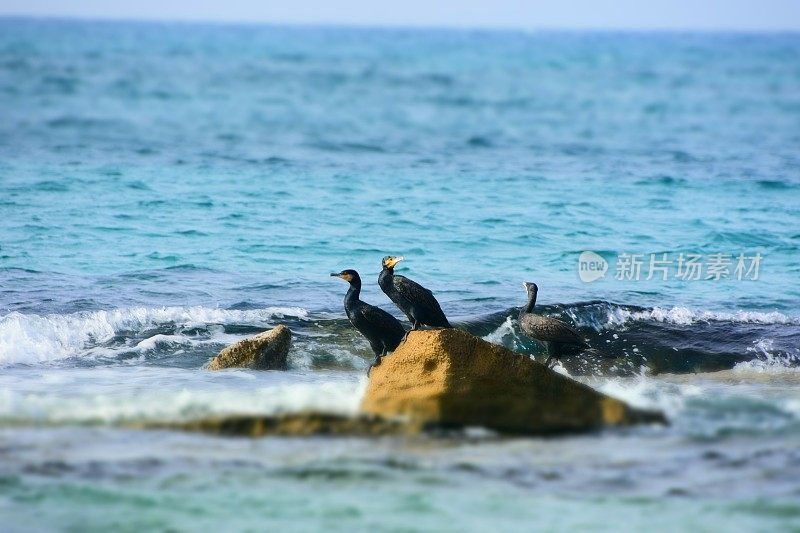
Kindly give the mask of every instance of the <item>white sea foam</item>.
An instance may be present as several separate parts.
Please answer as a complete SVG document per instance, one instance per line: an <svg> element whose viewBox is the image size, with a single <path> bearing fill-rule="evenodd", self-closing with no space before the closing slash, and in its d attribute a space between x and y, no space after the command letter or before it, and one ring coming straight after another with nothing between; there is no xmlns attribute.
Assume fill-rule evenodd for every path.
<svg viewBox="0 0 800 533"><path fill-rule="evenodd" d="M800 361L800 349L795 349L795 354L779 352L775 350L773 339L762 338L755 342L752 346L747 348L747 352L752 353L756 356L753 359L736 364L733 368L734 372L744 373L752 371L767 371L771 373L778 372L800 372L798 365Z"/></svg>
<svg viewBox="0 0 800 533"><path fill-rule="evenodd" d="M0 317L0 364L31 363L50 361L71 357L91 351L93 356L104 351L100 345L111 340L120 332L141 332L164 325L170 325L180 328L204 328L216 324L241 324L267 326L274 320L289 316L305 319L308 313L305 309L294 307L274 307L251 310L231 310L195 306L191 307L134 308L93 311L62 315L57 314L47 315L25 314L16 312ZM141 350L151 349L158 342L179 340L158 335L135 347Z"/></svg>
<svg viewBox="0 0 800 533"><path fill-rule="evenodd" d="M638 376L629 378L577 378L601 391L612 396L623 400L637 407L663 410L669 417L674 417L685 408L685 403L688 398L702 393L702 388L694 384L686 383L678 384L643 376Z"/></svg>
<svg viewBox="0 0 800 533"><path fill-rule="evenodd" d="M88 368L49 368L36 371L36 378L20 382L21 372L29 377L30 369L12 369L9 374L0 375L0 423L117 423L137 421L188 420L205 416L235 414L257 414L266 415L310 410L353 415L357 410L367 384L365 373L318 373L303 375L291 372L260 372L245 370L233 370L215 373L183 369L116 366Z"/></svg>
<svg viewBox="0 0 800 533"><path fill-rule="evenodd" d="M700 310L677 306L670 308L657 307L643 310L631 310L622 306L614 305L607 305L605 314L599 316L593 313L576 313L574 309L568 312L575 322L580 326L591 327L598 330L607 329L623 326L628 323L638 321L650 321L667 323L679 325L690 325L700 322L711 322L715 321L748 324L767 324L800 325L800 317L791 317L779 312L764 312L750 311L724 312Z"/></svg>
<svg viewBox="0 0 800 533"><path fill-rule="evenodd" d="M508 316L504 322L496 329L483 337L483 339L493 344L504 345L504 340L511 339L516 345L516 334L514 328L512 316Z"/></svg>
<svg viewBox="0 0 800 533"><path fill-rule="evenodd" d="M366 359L360 356L353 351L352 347L341 347L321 342L312 341L303 343L301 349L291 351L289 357L289 364L290 368L303 370L310 370L314 365L316 361L323 361L329 364L334 363L337 367L359 369L366 370L372 358ZM368 344L363 341L363 347L368 349ZM358 338L355 342L361 342Z"/></svg>

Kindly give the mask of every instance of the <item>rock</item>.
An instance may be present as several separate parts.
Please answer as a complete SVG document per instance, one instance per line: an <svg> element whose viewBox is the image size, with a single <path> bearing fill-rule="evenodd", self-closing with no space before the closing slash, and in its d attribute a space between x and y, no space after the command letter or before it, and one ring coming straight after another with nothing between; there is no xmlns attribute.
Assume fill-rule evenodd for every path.
<svg viewBox="0 0 800 533"><path fill-rule="evenodd" d="M499 432L525 434L553 434L586 431L608 426L617 426L641 423L666 423L663 413L640 410L549 369L527 356L487 342L461 330L445 329L412 332L396 351L383 359L382 364L372 369L366 393L361 406L362 412L385 417L405 417L424 426L438 425L444 427L482 426Z"/></svg>
<svg viewBox="0 0 800 533"><path fill-rule="evenodd" d="M419 433L420 428L412 423L366 415L361 415L353 417L335 414L307 412L272 416L240 415L212 417L188 422L162 423L151 423L136 427L148 429L173 429L187 431L195 431L226 436L258 437L267 436L312 436L316 435L337 436L375 436Z"/></svg>
<svg viewBox="0 0 800 533"><path fill-rule="evenodd" d="M210 370L217 370L238 367L266 370L284 370L288 368L287 361L287 356L291 343L291 331L285 325L278 325L277 327L249 338L244 339L225 348L206 366Z"/></svg>

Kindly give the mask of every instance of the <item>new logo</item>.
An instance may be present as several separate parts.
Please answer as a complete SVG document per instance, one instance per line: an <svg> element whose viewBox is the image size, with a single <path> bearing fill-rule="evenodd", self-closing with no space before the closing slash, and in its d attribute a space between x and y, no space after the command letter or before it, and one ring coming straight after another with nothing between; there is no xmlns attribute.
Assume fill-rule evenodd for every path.
<svg viewBox="0 0 800 533"><path fill-rule="evenodd" d="M591 251L583 251L578 258L578 272L580 280L587 283L603 278L608 269L608 263L603 257L596 253Z"/></svg>

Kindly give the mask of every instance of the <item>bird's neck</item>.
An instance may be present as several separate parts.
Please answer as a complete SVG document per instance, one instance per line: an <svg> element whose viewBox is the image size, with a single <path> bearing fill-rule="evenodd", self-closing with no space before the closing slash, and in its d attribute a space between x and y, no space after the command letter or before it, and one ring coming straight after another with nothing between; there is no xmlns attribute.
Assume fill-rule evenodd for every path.
<svg viewBox="0 0 800 533"><path fill-rule="evenodd" d="M524 310L524 312L528 313L532 312L534 308L536 303L537 295L536 293L533 293L529 298L528 302Z"/></svg>
<svg viewBox="0 0 800 533"><path fill-rule="evenodd" d="M394 275L393 269L386 267L384 267L381 272L379 276L379 283L384 280Z"/></svg>
<svg viewBox="0 0 800 533"><path fill-rule="evenodd" d="M344 300L345 307L351 307L355 305L359 300L361 288L361 284L353 284L351 283Z"/></svg>

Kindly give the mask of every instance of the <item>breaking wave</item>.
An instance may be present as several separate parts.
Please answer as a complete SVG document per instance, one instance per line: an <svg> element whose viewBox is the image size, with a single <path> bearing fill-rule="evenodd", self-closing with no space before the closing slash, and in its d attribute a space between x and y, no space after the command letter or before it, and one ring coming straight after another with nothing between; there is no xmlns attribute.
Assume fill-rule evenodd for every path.
<svg viewBox="0 0 800 533"><path fill-rule="evenodd" d="M705 322L726 322L742 324L769 324L792 325L800 326L800 317L791 317L779 312L738 311L734 313L702 310L696 310L686 307L679 307L665 308L661 307L645 308L602 302L588 302L575 304L567 307L566 312L578 325L591 327L598 330L616 328L632 322L643 321L661 322L678 325L689 325Z"/></svg>
<svg viewBox="0 0 800 533"><path fill-rule="evenodd" d="M192 341L186 334L201 329L214 333L213 325L245 325L264 328L278 319L288 318L305 319L308 314L306 310L298 307L275 307L252 310L231 310L194 306L188 307L137 308L105 310L67 314L36 315L13 312L0 318L0 364L31 363L47 362L85 355L109 355L122 346L132 349L145 350L153 348L158 343L181 343Z"/></svg>
<svg viewBox="0 0 800 533"><path fill-rule="evenodd" d="M310 314L306 309L295 307L273 307L243 310L194 306L150 308L143 307L48 315L13 313L0 317L0 365L56 363L86 365L149 362L163 366L200 367L223 346L280 323L286 323L295 333L289 360L290 367L297 369L364 369L371 356L368 345L341 315L322 313ZM644 308L599 301L543 306L537 311L573 324L596 350L563 362L565 370L574 375L708 372L750 365L762 368L800 368L800 319L776 312L717 312L680 307L666 308ZM544 346L520 333L516 318L519 308L455 321L456 325L491 342L537 357L544 354Z"/></svg>
<svg viewBox="0 0 800 533"><path fill-rule="evenodd" d="M565 368L572 374L614 374L706 372L731 369L743 365L762 368L800 368L800 319L777 312L744 311L722 312L677 307L669 308L645 308L600 301L593 301L564 305L541 306L538 312L561 319L573 325L603 357L589 353L564 361ZM544 353L544 347L521 333L516 319L519 309L513 308L504 312L474 319L466 327L492 342L535 355Z"/></svg>

